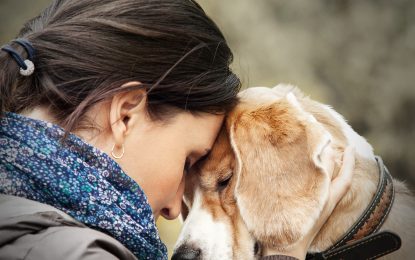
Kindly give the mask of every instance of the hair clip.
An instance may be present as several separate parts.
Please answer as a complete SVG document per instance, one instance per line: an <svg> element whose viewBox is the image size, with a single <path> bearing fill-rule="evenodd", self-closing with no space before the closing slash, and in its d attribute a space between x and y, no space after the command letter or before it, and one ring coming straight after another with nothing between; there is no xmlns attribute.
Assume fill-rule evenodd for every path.
<svg viewBox="0 0 415 260"><path fill-rule="evenodd" d="M35 50L30 42L24 39L17 39L12 41L15 42L23 47L26 51L28 55L28 59L23 60L23 59L20 54L9 45L5 45L0 49L8 52L20 67L20 71L19 71L22 76L29 76L33 74L35 67L32 61L35 55Z"/></svg>

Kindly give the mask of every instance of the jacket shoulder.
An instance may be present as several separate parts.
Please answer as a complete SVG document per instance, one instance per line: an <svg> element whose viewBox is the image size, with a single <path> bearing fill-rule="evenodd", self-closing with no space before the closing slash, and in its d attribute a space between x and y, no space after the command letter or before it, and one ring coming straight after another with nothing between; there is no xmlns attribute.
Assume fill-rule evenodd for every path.
<svg viewBox="0 0 415 260"><path fill-rule="evenodd" d="M23 237L19 242L33 244L25 258L27 260L36 260L41 259L45 260L52 259L66 259L70 260L75 259L91 260L114 259L136 259L134 255L131 252L115 239L101 232L89 228L81 227L51 227L41 234L37 235L38 238L31 236Z"/></svg>
<svg viewBox="0 0 415 260"><path fill-rule="evenodd" d="M88 227L55 208L48 205L18 197L4 195L0 195L0 260L5 259L47 260L52 259L84 259L88 260L117 259L136 259L132 253L117 240L106 234Z"/></svg>

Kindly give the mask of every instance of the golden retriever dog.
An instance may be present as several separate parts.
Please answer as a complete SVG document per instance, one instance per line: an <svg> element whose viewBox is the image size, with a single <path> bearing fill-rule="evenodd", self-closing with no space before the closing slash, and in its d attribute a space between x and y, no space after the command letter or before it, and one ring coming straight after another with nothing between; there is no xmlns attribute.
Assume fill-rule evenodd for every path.
<svg viewBox="0 0 415 260"><path fill-rule="evenodd" d="M293 245L309 231L316 221L327 199L330 180L339 172L344 148L351 144L356 148L356 161L351 188L341 200L310 246L309 252L323 252L341 239L360 218L375 197L379 201L366 216L371 220L361 224L360 228L355 230L354 238L364 237L366 230L374 230L376 225L380 223L377 232L389 230L400 236L402 244L400 249L384 257L390 259L415 259L411 245L415 245L415 199L403 182L391 179L384 186L389 195L375 194L381 183L381 169L371 146L348 125L342 116L329 107L304 96L298 89L288 85L279 85L274 88L257 87L248 89L240 93L241 102L229 115L209 155L194 166L187 176L184 200L185 209L183 213L185 220L182 231L177 242L173 259L259 259L268 248L283 249ZM400 247L400 241L391 239L392 246ZM374 238L358 246L377 242ZM379 254L366 259L375 259Z"/></svg>

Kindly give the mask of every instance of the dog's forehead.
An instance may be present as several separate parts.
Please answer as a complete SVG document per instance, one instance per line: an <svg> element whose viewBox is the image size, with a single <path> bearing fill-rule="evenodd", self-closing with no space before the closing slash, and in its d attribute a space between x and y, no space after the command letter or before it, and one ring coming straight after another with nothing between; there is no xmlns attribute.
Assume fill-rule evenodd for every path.
<svg viewBox="0 0 415 260"><path fill-rule="evenodd" d="M238 94L238 97L243 101L248 102L265 103L276 101L284 97L282 94L275 90L267 87L252 87L242 91Z"/></svg>
<svg viewBox="0 0 415 260"><path fill-rule="evenodd" d="M200 174L202 177L213 178L218 178L217 175L224 171L228 170L231 166L233 158L233 155L229 140L228 134L225 128L223 127L220 132L214 144L208 157L201 167L200 170Z"/></svg>

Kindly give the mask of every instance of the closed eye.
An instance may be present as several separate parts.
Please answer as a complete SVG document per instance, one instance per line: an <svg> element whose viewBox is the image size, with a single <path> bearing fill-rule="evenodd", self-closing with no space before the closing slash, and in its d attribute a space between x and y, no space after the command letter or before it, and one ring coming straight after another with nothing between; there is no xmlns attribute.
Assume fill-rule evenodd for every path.
<svg viewBox="0 0 415 260"><path fill-rule="evenodd" d="M219 179L218 182L217 187L219 192L220 191L221 191L228 186L229 183L233 175L232 173L230 174L226 177L222 179Z"/></svg>

